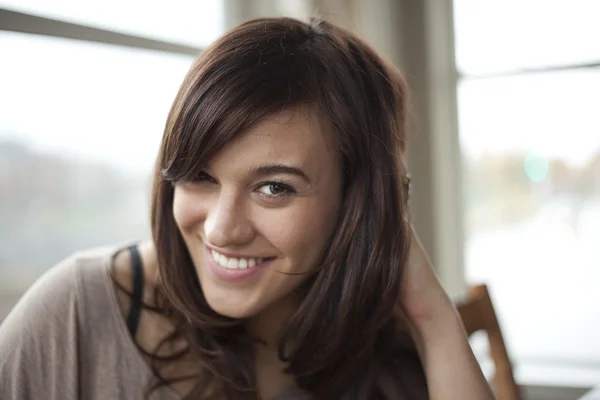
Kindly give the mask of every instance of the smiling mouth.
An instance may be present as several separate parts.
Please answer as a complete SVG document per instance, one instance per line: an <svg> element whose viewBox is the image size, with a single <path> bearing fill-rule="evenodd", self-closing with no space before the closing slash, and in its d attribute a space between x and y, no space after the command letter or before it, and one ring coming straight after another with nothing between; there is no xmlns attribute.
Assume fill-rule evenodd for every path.
<svg viewBox="0 0 600 400"><path fill-rule="evenodd" d="M210 253L212 257L221 267L234 270L243 270L254 267L259 267L269 261L276 257L262 258L242 258L228 257L218 252L211 248Z"/></svg>

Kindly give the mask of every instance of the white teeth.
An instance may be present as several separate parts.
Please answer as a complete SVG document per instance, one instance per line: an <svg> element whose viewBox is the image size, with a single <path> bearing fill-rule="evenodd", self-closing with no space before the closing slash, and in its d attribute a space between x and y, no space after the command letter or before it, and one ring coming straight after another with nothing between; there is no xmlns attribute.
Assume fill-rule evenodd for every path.
<svg viewBox="0 0 600 400"><path fill-rule="evenodd" d="M222 267L230 269L244 269L253 267L261 264L264 260L261 258L239 258L227 257L219 253L214 250L210 250L214 260L222 266Z"/></svg>

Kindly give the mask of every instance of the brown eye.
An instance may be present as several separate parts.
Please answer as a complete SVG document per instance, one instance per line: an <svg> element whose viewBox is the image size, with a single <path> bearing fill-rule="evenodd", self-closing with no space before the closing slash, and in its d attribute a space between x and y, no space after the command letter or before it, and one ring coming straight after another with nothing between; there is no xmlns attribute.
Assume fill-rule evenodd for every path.
<svg viewBox="0 0 600 400"><path fill-rule="evenodd" d="M270 182L261 186L259 189L259 192L264 195L271 198L279 198L284 197L293 193L295 193L293 189L287 185L282 184L274 182Z"/></svg>

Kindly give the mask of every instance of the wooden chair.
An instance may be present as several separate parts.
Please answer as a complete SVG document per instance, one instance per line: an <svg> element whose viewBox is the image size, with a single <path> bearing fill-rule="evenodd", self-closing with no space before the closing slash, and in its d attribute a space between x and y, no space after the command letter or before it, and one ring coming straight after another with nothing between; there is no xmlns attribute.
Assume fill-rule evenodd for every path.
<svg viewBox="0 0 600 400"><path fill-rule="evenodd" d="M495 370L493 382L493 387L498 400L521 400L522 398L519 388L515 381L511 364L500 328L489 293L486 285L482 284L470 288L465 299L457 304L457 308L462 318L468 337L474 333L482 330L486 332L488 337L490 352L494 364Z"/></svg>

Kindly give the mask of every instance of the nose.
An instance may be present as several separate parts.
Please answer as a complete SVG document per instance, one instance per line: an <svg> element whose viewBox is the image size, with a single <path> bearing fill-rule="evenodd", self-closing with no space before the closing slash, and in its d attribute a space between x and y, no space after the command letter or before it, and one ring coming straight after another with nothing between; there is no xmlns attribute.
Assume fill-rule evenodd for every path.
<svg viewBox="0 0 600 400"><path fill-rule="evenodd" d="M251 221L248 217L245 203L237 196L222 192L219 197L218 201L214 203L209 210L204 224L204 228L207 241L213 245L222 248L245 244L252 240L254 233L253 225Z"/></svg>

